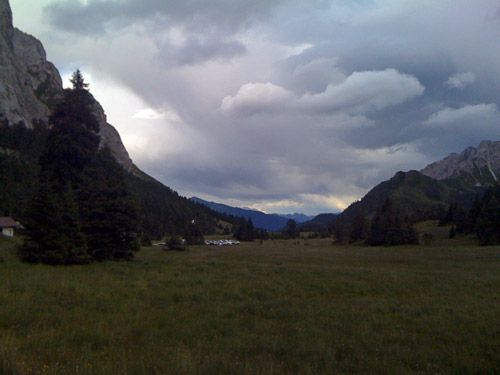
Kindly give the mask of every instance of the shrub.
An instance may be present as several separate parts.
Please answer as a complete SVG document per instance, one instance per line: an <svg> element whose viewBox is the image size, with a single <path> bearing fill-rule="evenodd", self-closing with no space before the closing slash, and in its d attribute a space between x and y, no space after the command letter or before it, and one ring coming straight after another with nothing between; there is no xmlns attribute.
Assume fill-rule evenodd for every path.
<svg viewBox="0 0 500 375"><path fill-rule="evenodd" d="M170 250L171 251L185 251L186 249L179 237L175 235L172 235L168 240L164 249L166 251Z"/></svg>

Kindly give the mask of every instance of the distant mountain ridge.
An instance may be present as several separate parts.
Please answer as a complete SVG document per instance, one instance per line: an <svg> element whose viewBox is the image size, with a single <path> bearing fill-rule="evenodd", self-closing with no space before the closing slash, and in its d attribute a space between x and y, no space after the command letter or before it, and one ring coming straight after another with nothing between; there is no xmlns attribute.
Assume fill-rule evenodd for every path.
<svg viewBox="0 0 500 375"><path fill-rule="evenodd" d="M215 211L222 213L239 217L243 217L246 219L251 218L252 221L255 227L272 231L278 231L284 229L289 218L285 215L271 214L267 214L260 211L253 210L234 207L218 203L206 201L197 197L192 197L191 200L199 204L205 205ZM293 214L291 218L295 215L302 219L307 215L297 214Z"/></svg>
<svg viewBox="0 0 500 375"><path fill-rule="evenodd" d="M282 214L274 213L270 215L276 215L288 219L286 220L290 219L294 220L298 223L303 223L311 220L316 216L311 216L300 213L286 214Z"/></svg>

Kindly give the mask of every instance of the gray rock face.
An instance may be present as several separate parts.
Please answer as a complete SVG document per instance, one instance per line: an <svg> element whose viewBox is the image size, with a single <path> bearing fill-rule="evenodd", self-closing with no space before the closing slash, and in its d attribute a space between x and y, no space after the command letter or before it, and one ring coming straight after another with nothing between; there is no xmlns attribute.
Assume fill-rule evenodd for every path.
<svg viewBox="0 0 500 375"><path fill-rule="evenodd" d="M18 73L17 80L23 89L26 106L21 112L24 116L28 126L31 126L33 120L38 120L47 121L51 109L62 96L63 91L61 78L57 70L54 65L46 60L46 53L40 41L33 37L17 29L14 29L13 40L15 62L18 66Z"/></svg>
<svg viewBox="0 0 500 375"><path fill-rule="evenodd" d="M12 123L22 122L30 128L36 120L46 121L49 114L49 102L44 102L42 91L51 91L50 95L57 97L57 93L62 93L62 87L49 90L49 85L53 83L54 77L59 75L53 66L45 61L45 52L40 42L34 44L35 39L13 28L12 23L12 17L9 5L6 0L0 0L0 48L0 116ZM48 93L44 99L48 99ZM44 60L46 64L41 64Z"/></svg>
<svg viewBox="0 0 500 375"><path fill-rule="evenodd" d="M63 95L63 89L61 77L55 66L46 60L46 53L41 42L35 38L13 27L11 10L8 0L0 0L0 120L6 120L11 124L22 123L28 127L32 127L36 121L47 122L52 108ZM94 107L94 114L99 118L101 142L108 144L116 158L129 172L135 168L124 146L118 133L114 127L107 123L105 114L100 104L96 101Z"/></svg>
<svg viewBox="0 0 500 375"><path fill-rule="evenodd" d="M426 166L420 173L438 180L442 180L452 178L459 178L465 176L469 178L473 178L478 186L485 186L497 181L500 176L500 142L484 141L476 148L470 146L460 154L453 153L442 160Z"/></svg>
<svg viewBox="0 0 500 375"><path fill-rule="evenodd" d="M102 107L99 102L95 101L93 105L93 111L97 118L100 126L100 130L99 134L101 138L101 144L105 144L108 145L118 162L128 171L135 172L135 166L130 158L128 153L121 140L121 138L117 130L110 124L107 121L105 113Z"/></svg>

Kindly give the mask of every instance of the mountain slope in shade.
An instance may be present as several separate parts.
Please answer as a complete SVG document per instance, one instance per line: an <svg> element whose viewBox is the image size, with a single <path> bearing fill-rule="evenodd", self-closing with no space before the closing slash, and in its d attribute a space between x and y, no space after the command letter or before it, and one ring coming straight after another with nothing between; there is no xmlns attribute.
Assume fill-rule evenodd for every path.
<svg viewBox="0 0 500 375"><path fill-rule="evenodd" d="M288 219L274 214L266 214L262 212L253 210L234 207L218 203L206 201L196 197L192 197L191 200L197 203L202 204L218 212L239 217L243 217L246 219L251 218L254 225L256 227L272 231L279 231L285 227Z"/></svg>
<svg viewBox="0 0 500 375"><path fill-rule="evenodd" d="M310 220L302 223L300 223L299 227L301 231L306 232L318 232L332 224L335 220L339 217L340 213L323 213L325 214L320 214L314 217Z"/></svg>
<svg viewBox="0 0 500 375"><path fill-rule="evenodd" d="M389 198L401 215L410 217L417 221L437 218L440 212L447 209L448 205L453 202L458 202L467 206L473 201L474 197L482 188L464 185L455 179L439 180L426 176L417 171L399 172L392 178L379 184L371 190L360 200L350 205L340 216L343 221L349 223L357 216L372 217L378 208Z"/></svg>

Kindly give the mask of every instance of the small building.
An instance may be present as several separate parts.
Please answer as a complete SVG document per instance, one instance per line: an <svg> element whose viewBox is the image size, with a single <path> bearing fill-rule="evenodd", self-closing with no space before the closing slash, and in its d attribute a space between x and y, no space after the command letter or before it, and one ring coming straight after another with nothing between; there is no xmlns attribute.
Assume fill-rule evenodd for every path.
<svg viewBox="0 0 500 375"><path fill-rule="evenodd" d="M0 217L0 229L3 235L10 237L14 236L14 229L22 229L22 226L11 218L9 217Z"/></svg>

